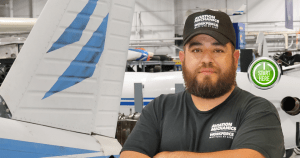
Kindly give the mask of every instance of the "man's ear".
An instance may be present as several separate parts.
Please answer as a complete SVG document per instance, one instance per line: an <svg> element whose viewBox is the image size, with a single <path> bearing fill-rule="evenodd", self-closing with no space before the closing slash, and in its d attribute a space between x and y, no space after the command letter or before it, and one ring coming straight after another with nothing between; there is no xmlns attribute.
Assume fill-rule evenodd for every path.
<svg viewBox="0 0 300 158"><path fill-rule="evenodd" d="M239 50L235 50L233 55L234 57L234 59L236 67L238 66L238 60L240 56Z"/></svg>
<svg viewBox="0 0 300 158"><path fill-rule="evenodd" d="M184 51L179 51L179 58L181 62L181 64L184 60L184 54L185 56Z"/></svg>

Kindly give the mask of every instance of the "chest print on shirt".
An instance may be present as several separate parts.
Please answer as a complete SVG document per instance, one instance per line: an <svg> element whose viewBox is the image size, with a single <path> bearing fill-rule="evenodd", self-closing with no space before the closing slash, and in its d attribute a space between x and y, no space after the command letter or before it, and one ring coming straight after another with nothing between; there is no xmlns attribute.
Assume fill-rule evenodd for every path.
<svg viewBox="0 0 300 158"><path fill-rule="evenodd" d="M214 124L212 125L209 139L216 138L226 138L233 139L234 135L236 132L236 127L232 126L232 122L225 122L227 123L222 123Z"/></svg>

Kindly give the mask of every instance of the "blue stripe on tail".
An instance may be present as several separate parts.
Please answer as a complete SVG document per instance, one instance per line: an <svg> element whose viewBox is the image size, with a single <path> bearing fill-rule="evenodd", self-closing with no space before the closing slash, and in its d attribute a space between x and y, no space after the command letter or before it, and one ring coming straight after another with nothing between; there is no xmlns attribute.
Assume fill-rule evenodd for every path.
<svg viewBox="0 0 300 158"><path fill-rule="evenodd" d="M89 0L89 1L85 7L83 9L77 16L71 24L63 33L55 43L53 43L52 47L49 49L47 53L61 48L65 46L73 43L79 41L82 35L83 31L86 27L86 26L90 19L90 17L93 13L96 6L98 0Z"/></svg>
<svg viewBox="0 0 300 158"><path fill-rule="evenodd" d="M82 49L77 56L70 64L70 65L67 69L58 79L58 80L48 92L44 95L43 99L44 99L54 94L70 87L92 76L95 70L96 66L97 62L98 63L104 48L105 42L106 32L109 13L103 20L101 24L98 28L93 34L89 41L87 43Z"/></svg>

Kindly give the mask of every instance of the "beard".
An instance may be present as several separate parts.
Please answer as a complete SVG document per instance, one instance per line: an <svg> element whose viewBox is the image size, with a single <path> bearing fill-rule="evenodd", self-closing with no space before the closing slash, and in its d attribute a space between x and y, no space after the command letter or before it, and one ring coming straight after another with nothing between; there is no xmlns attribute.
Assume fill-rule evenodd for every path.
<svg viewBox="0 0 300 158"><path fill-rule="evenodd" d="M233 85L237 85L235 80L236 76L236 69L234 65L234 60L232 56L232 61L230 67L227 71L222 73L220 68L215 67L212 63L207 64L203 63L202 66L197 69L193 72L189 72L186 67L184 62L182 62L182 70L184 81L185 81L186 89L189 93L194 95L198 97L209 99L217 98L224 95L225 94L230 91ZM215 71L215 73L219 74L219 75L215 84L214 82L213 84L211 76L205 75L202 82L199 83L197 79L198 74L202 68L213 68Z"/></svg>

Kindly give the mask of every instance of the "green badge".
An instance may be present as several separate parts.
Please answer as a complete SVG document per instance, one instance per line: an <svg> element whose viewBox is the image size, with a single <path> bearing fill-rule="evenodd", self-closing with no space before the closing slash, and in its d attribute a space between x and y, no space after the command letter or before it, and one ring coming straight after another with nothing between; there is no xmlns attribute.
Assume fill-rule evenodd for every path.
<svg viewBox="0 0 300 158"><path fill-rule="evenodd" d="M277 84L280 79L281 74L281 70L278 65L277 62L269 58L265 57L261 57L259 58L258 58L251 63L248 69L248 77L251 83L256 87L264 90L269 89L275 86L275 84Z"/></svg>

